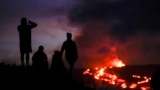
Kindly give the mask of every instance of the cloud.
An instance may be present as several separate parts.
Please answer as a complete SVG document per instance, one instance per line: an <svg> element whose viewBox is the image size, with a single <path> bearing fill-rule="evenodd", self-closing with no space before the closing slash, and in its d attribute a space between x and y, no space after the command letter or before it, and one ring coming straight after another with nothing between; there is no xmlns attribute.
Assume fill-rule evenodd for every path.
<svg viewBox="0 0 160 90"><path fill-rule="evenodd" d="M114 3L111 3L106 0L81 0L77 5L70 9L69 15L68 15L71 22L76 23L82 24L87 22L94 21L104 21L112 23L112 27L110 30L111 36L114 36L120 39L121 40L128 38L128 36L129 36L138 32L139 32L139 30L143 31L145 29L144 33L154 33L152 34L159 33L160 31L160 27L158 23L160 21L159 12L160 9L158 8L160 3L159 3L155 0L146 0L148 1L140 0L115 0ZM116 23L114 22L115 20L120 21L120 23Z"/></svg>
<svg viewBox="0 0 160 90"><path fill-rule="evenodd" d="M123 60L128 64L142 64L157 63L158 58L160 57L156 54L160 52L158 51L154 51L160 47L151 47L152 45L155 46L160 41L156 38L159 38L160 30L159 23L160 19L159 14L159 4L160 3L155 0L114 0L114 2L112 2L105 0L78 0L79 2L71 8L70 9L68 15L71 24L81 26L81 28L79 28L81 32L81 36L76 39L77 42L79 46L80 53L83 57L82 62L84 61L82 64L87 66L91 66L99 63L103 64L106 57L112 57L112 52L110 49L114 47L117 48L116 53ZM156 41L153 42L152 40L156 39ZM86 65L85 61L89 63ZM154 60L153 61L150 59L154 58ZM152 49L147 49L148 47ZM152 43L151 45L149 44Z"/></svg>

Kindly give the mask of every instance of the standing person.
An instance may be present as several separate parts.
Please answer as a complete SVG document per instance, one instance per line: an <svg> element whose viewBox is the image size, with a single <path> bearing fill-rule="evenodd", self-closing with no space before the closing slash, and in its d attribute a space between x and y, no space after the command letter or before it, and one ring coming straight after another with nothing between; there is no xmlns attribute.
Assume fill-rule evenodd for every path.
<svg viewBox="0 0 160 90"><path fill-rule="evenodd" d="M37 52L34 53L32 57L32 65L35 70L40 71L47 71L48 69L48 59L46 53L44 51L44 47L41 45L40 45L37 51Z"/></svg>
<svg viewBox="0 0 160 90"><path fill-rule="evenodd" d="M71 79L72 77L73 71L75 62L77 61L78 57L78 52L76 43L72 40L72 34L71 33L67 33L66 36L67 36L67 40L63 42L63 44L61 48L61 52L60 50L62 56L64 51L65 51L65 57L70 67L69 70L69 75Z"/></svg>
<svg viewBox="0 0 160 90"><path fill-rule="evenodd" d="M36 27L38 25L36 23L26 19L27 18L23 17L21 18L21 22L20 26L19 24L17 28L19 33L19 37L20 43L19 42L20 46L20 53L21 65L24 66L25 66L24 61L24 57L26 54L26 66L30 65L29 64L29 57L30 59L29 53L33 52L32 51L31 44L31 29Z"/></svg>

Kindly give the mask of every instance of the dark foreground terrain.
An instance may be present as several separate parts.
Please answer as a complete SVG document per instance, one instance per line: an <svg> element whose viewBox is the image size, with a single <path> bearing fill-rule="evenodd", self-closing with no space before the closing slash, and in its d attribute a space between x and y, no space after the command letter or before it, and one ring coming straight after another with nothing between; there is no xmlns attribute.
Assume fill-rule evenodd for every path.
<svg viewBox="0 0 160 90"><path fill-rule="evenodd" d="M13 65L9 65L2 63L0 63L0 90L23 89L21 90L25 89L34 90L32 89L49 90L96 90L89 87L85 87L83 83L77 80L81 80L79 79L75 80L74 78L69 78L68 74L63 72L59 72L57 69L57 72L54 72L50 70L34 70L33 67L29 66L30 67L25 67ZM76 74L80 74L82 72L80 72Z"/></svg>
<svg viewBox="0 0 160 90"><path fill-rule="evenodd" d="M74 72L73 77L72 79L68 77L67 73L62 73L54 72L50 70L44 71L35 71L31 66L27 67L23 67L14 65L7 65L3 63L0 63L0 83L1 81L0 88L1 88L0 90L9 89L34 89L53 90L101 90L99 89L87 86L86 85L86 76L82 73L86 70L84 69L76 69ZM159 65L146 65L144 66L127 66L123 68L114 68L109 70L109 72L113 72L117 74L128 82L132 82L134 80L128 77L134 74L137 75L144 75L148 77L150 77L159 69ZM109 90L115 90L113 89L106 89ZM114 89L117 90L122 90L120 89ZM90 82L89 80L88 82Z"/></svg>

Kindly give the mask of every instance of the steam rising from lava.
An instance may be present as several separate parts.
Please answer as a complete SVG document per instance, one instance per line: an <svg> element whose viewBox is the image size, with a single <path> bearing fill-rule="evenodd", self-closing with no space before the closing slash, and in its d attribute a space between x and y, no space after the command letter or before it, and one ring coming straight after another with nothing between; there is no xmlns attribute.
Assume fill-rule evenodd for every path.
<svg viewBox="0 0 160 90"><path fill-rule="evenodd" d="M116 42L110 38L110 37L105 34L107 30L109 30L110 27L105 24L107 23L101 22L87 22L89 23L85 23L81 28L81 36L79 36L76 40L78 44L79 50L79 59L82 63L82 66L85 67L94 67L98 65L99 66L105 66L110 63L110 61L114 60L119 59L118 54L116 52ZM105 33L102 33L103 32Z"/></svg>
<svg viewBox="0 0 160 90"><path fill-rule="evenodd" d="M68 18L71 24L74 25L78 25L78 28L80 32L81 36L77 37L76 40L78 44L79 50L79 58L78 65L76 66L85 67L89 67L104 66L109 63L116 58L121 59L128 65L147 64L152 64L159 63L159 58L160 60L159 53L160 53L159 46L160 46L159 39L160 34L159 27L160 29L158 22L156 21L160 19L157 13L159 13L159 8L158 10L159 5L156 0L150 0L144 3L144 0L113 0L115 1L107 0L75 0L76 2L74 5L70 7L68 14ZM116 53L112 51L112 48L117 48ZM151 6L156 5L153 7Z"/></svg>

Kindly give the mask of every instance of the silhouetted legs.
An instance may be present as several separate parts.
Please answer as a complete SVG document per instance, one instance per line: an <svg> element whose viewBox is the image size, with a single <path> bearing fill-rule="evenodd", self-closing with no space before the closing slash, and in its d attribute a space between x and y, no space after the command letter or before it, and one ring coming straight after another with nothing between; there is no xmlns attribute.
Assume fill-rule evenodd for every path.
<svg viewBox="0 0 160 90"><path fill-rule="evenodd" d="M24 66L25 66L24 61L24 55L26 54L26 66L29 66L29 52L25 53L23 52L21 52L21 57L20 55L21 59L21 65Z"/></svg>
<svg viewBox="0 0 160 90"><path fill-rule="evenodd" d="M73 73L74 65L73 63L72 63L70 63L69 76L72 80Z"/></svg>
<svg viewBox="0 0 160 90"><path fill-rule="evenodd" d="M25 53L21 52L21 57L20 55L21 59L21 65L24 66L24 54Z"/></svg>
<svg viewBox="0 0 160 90"><path fill-rule="evenodd" d="M70 66L69 71L69 84L70 90L73 90L73 82L74 84L73 80L74 82L73 75L74 63L69 63Z"/></svg>
<svg viewBox="0 0 160 90"><path fill-rule="evenodd" d="M29 53L26 53L26 66L29 66Z"/></svg>

